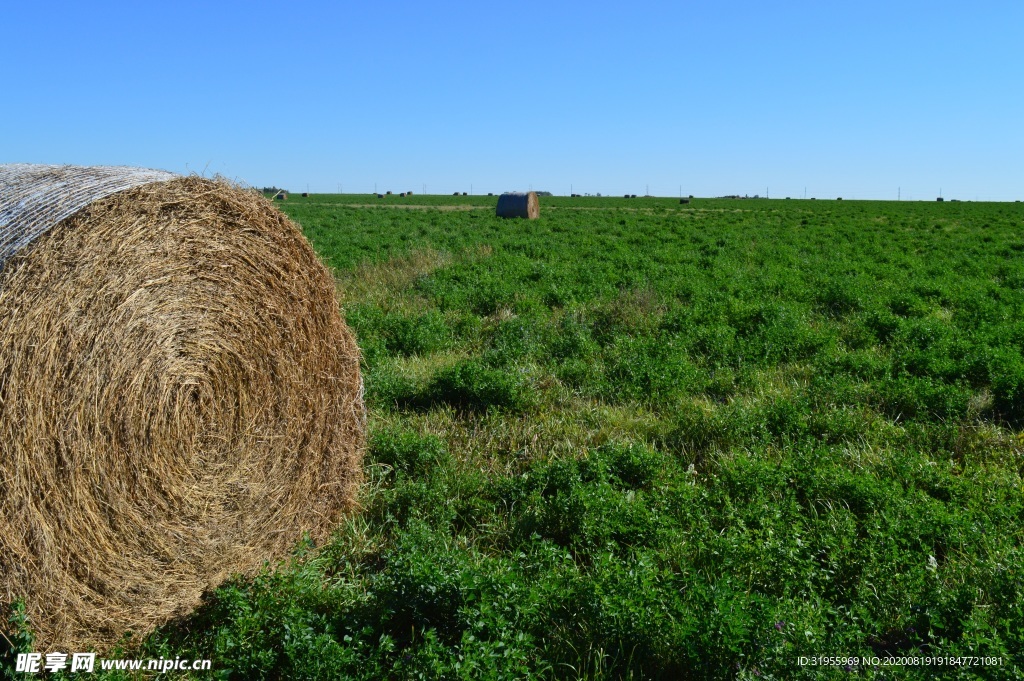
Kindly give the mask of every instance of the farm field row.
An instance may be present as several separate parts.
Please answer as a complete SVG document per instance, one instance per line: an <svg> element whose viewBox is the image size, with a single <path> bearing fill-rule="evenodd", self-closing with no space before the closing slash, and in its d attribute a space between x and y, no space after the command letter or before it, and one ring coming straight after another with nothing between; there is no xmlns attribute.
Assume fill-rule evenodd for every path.
<svg viewBox="0 0 1024 681"><path fill-rule="evenodd" d="M363 507L325 547L299 546L294 563L218 590L200 612L148 638L147 652L230 661L232 678L823 678L821 669L798 667L799 656L980 655L1000 657L1001 664L968 672L988 678L1020 678L1024 668L1024 209L1021 204L726 200L543 198L539 221L499 220L493 214L494 197L387 197L424 210L366 207L370 197L316 195L276 203L298 222L337 277L341 304L362 348L370 433ZM907 667L900 678L955 677L966 670Z"/></svg>

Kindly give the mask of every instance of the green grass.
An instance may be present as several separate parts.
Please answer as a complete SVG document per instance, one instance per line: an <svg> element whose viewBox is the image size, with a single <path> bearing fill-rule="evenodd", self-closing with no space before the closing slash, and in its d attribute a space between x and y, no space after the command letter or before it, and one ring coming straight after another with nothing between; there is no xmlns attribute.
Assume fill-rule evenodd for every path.
<svg viewBox="0 0 1024 681"><path fill-rule="evenodd" d="M223 678L636 678L849 678L848 671L797 666L799 655L985 655L1002 657L1002 667L860 671L856 678L1024 678L1024 208L1019 204L715 200L556 198L543 200L540 221L502 221L493 217L494 197L293 197L277 204L299 222L338 278L344 311L363 348L371 434L362 510L324 547L299 546L294 563L213 592L202 610L142 643L147 655L210 657Z"/></svg>

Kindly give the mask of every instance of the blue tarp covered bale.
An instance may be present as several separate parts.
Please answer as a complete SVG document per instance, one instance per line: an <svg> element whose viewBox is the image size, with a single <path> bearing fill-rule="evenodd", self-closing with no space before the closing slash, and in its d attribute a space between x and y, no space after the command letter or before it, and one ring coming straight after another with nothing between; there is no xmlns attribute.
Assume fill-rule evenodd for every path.
<svg viewBox="0 0 1024 681"><path fill-rule="evenodd" d="M539 201L536 192L531 191L526 193L518 192L504 193L499 197L496 208L496 216L504 218L516 218L539 219Z"/></svg>

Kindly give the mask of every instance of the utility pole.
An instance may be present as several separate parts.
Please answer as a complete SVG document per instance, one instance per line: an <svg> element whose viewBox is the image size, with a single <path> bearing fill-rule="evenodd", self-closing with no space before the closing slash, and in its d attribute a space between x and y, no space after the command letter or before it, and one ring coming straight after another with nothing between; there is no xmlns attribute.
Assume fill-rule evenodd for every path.
<svg viewBox="0 0 1024 681"><path fill-rule="evenodd" d="M901 187L898 187L898 201L901 201Z"/></svg>

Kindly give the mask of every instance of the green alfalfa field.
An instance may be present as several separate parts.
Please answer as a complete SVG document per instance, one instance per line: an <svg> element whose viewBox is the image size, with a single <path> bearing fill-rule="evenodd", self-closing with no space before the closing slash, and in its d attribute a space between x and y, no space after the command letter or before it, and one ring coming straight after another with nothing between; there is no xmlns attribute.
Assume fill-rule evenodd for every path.
<svg viewBox="0 0 1024 681"><path fill-rule="evenodd" d="M298 545L293 561L212 592L202 610L157 632L125 656L211 658L217 679L561 679L1024 678L1024 204L771 200L543 198L539 221L496 219L493 197L295 196L276 204L299 223L337 277L339 300L362 349L370 432L362 507L325 546ZM870 666L863 658L959 657L961 666ZM817 668L808 661L819 656L857 658L854 664Z"/></svg>

